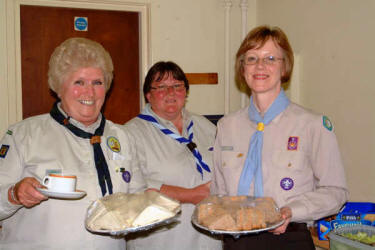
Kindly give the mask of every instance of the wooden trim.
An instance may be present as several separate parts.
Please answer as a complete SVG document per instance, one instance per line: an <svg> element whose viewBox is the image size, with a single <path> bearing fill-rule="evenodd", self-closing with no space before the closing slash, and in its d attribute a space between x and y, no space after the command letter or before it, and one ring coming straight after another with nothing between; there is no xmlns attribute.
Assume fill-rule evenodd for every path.
<svg viewBox="0 0 375 250"><path fill-rule="evenodd" d="M218 84L218 74L216 73L187 73L185 74L189 82L189 84Z"/></svg>

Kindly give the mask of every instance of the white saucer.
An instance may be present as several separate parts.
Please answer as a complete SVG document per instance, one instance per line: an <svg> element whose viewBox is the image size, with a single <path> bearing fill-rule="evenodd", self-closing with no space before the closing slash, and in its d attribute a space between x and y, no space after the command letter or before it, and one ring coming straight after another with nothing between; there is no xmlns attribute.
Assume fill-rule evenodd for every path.
<svg viewBox="0 0 375 250"><path fill-rule="evenodd" d="M74 192L59 192L53 191L46 189L41 188L37 188L37 190L41 192L43 194L51 198L71 199L77 199L82 197L87 194L86 193L85 191L78 190Z"/></svg>

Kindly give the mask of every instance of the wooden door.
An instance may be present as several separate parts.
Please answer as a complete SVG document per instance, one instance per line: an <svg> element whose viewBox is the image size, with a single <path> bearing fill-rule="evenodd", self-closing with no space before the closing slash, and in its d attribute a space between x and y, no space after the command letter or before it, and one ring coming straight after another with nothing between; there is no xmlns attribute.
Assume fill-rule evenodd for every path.
<svg viewBox="0 0 375 250"><path fill-rule="evenodd" d="M21 50L23 118L49 112L56 98L53 92L49 89L47 80L48 64L50 56L55 48L66 39L72 37L83 37L100 42L110 54L114 65L114 79L110 90L107 95L103 110L106 118L115 122L122 124L138 114L140 109L139 90L139 17L137 12L114 11L70 8L49 7L21 5L20 11L21 21ZM78 31L74 29L74 17L86 17L88 21L87 31Z"/></svg>

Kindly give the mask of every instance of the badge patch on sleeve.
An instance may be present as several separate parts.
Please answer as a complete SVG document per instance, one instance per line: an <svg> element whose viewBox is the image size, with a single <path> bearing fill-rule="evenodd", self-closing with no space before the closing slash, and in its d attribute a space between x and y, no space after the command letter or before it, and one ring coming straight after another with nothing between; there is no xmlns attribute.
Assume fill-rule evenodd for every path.
<svg viewBox="0 0 375 250"><path fill-rule="evenodd" d="M6 156L10 146L8 145L3 144L0 149L0 158L5 158Z"/></svg>
<svg viewBox="0 0 375 250"><path fill-rule="evenodd" d="M327 130L332 131L333 129L333 125L327 116L323 116L323 125Z"/></svg>

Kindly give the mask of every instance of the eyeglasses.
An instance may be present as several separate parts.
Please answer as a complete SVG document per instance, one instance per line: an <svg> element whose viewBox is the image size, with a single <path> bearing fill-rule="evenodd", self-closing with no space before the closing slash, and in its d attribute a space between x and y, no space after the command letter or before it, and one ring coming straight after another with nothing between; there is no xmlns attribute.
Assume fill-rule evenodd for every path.
<svg viewBox="0 0 375 250"><path fill-rule="evenodd" d="M175 84L173 85L169 85L171 86L165 85L160 85L156 87L152 87L151 85L151 89L156 91L159 92L165 93L171 88L175 91L180 92L184 90L185 90L185 85L183 84Z"/></svg>
<svg viewBox="0 0 375 250"><path fill-rule="evenodd" d="M256 56L250 55L252 56L245 57L243 60L244 64L247 65L256 65L261 60L263 64L268 65L273 65L279 60L285 60L282 58L278 58L271 55L263 58L259 58Z"/></svg>

